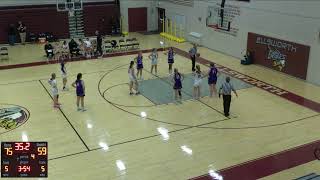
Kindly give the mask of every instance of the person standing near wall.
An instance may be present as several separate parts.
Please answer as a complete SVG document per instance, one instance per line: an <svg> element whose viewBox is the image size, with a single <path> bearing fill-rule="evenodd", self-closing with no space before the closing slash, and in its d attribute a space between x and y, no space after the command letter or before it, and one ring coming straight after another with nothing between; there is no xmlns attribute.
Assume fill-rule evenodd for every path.
<svg viewBox="0 0 320 180"><path fill-rule="evenodd" d="M192 61L192 70L194 73L195 69L195 64L197 52L197 48L196 44L193 44L193 47L189 50L189 54Z"/></svg>
<svg viewBox="0 0 320 180"><path fill-rule="evenodd" d="M99 53L98 56L103 56L102 45L102 40L103 40L101 35L99 31L97 30L95 33L97 37L97 50L95 50Z"/></svg>
<svg viewBox="0 0 320 180"><path fill-rule="evenodd" d="M21 42L21 44L25 45L26 37L26 29L27 29L25 25L20 21L18 23L18 28L17 29L19 33Z"/></svg>
<svg viewBox="0 0 320 180"><path fill-rule="evenodd" d="M232 90L237 97L238 97L238 95L237 93L230 82L230 77L226 77L226 81L223 83L222 84L219 90L219 97L220 99L222 93L223 97L224 116L229 117L229 113L231 101L231 92Z"/></svg>
<svg viewBox="0 0 320 180"><path fill-rule="evenodd" d="M12 47L15 43L16 41L16 29L14 24L10 24L9 26L8 33L8 37L9 43Z"/></svg>

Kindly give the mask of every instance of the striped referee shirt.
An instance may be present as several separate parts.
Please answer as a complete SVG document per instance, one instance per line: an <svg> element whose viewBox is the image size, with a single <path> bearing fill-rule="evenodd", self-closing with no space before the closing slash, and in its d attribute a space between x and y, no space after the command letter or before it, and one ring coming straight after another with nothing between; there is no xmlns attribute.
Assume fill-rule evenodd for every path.
<svg viewBox="0 0 320 180"><path fill-rule="evenodd" d="M231 83L225 82L221 85L219 92L220 94L222 90L222 94L225 95L231 95L231 91L235 91L235 90L232 85Z"/></svg>
<svg viewBox="0 0 320 180"><path fill-rule="evenodd" d="M189 50L189 52L191 56L195 56L197 53L197 48L193 47Z"/></svg>

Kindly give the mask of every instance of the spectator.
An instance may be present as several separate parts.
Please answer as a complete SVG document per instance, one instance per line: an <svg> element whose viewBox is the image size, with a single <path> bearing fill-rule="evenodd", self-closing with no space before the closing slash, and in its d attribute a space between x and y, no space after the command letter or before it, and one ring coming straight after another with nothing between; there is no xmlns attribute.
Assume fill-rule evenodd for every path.
<svg viewBox="0 0 320 180"><path fill-rule="evenodd" d="M47 41L44 47L46 54L47 58L50 59L53 57L54 57L54 52L53 51L54 49L52 45Z"/></svg>
<svg viewBox="0 0 320 180"><path fill-rule="evenodd" d="M13 46L15 44L16 38L16 29L14 25L15 24L11 24L9 25L8 36L9 44Z"/></svg>
<svg viewBox="0 0 320 180"><path fill-rule="evenodd" d="M100 31L96 31L95 33L97 37L97 50L96 50L98 54L98 56L102 56L103 55L102 46L102 37L99 32Z"/></svg>
<svg viewBox="0 0 320 180"><path fill-rule="evenodd" d="M196 44L193 44L193 47L189 50L189 54L192 61L192 70L194 73L195 69L195 65L197 52L197 48Z"/></svg>
<svg viewBox="0 0 320 180"><path fill-rule="evenodd" d="M85 48L84 41L81 39L79 39L78 42L79 42L79 46L80 52L81 54L85 54Z"/></svg>
<svg viewBox="0 0 320 180"><path fill-rule="evenodd" d="M88 39L90 38L86 38L84 41L84 45L85 55L87 58L91 58L92 54L92 44L90 40Z"/></svg>
<svg viewBox="0 0 320 180"><path fill-rule="evenodd" d="M111 45L113 49L116 49L117 47L117 41L115 40L111 40Z"/></svg>
<svg viewBox="0 0 320 180"><path fill-rule="evenodd" d="M72 57L74 54L78 56L78 55L82 55L80 53L79 45L74 41L76 40L72 39L71 40L69 43L69 50Z"/></svg>
<svg viewBox="0 0 320 180"><path fill-rule="evenodd" d="M63 41L62 48L61 47L61 52L65 59L66 57L66 59L69 58L69 49L68 45L66 41Z"/></svg>
<svg viewBox="0 0 320 180"><path fill-rule="evenodd" d="M252 64L252 53L249 51L247 51L246 55L245 55L243 60L241 60L241 64L246 65Z"/></svg>
<svg viewBox="0 0 320 180"><path fill-rule="evenodd" d="M21 42L21 44L25 45L26 37L26 29L27 29L25 25L20 21L18 23L18 28L17 29L19 33Z"/></svg>

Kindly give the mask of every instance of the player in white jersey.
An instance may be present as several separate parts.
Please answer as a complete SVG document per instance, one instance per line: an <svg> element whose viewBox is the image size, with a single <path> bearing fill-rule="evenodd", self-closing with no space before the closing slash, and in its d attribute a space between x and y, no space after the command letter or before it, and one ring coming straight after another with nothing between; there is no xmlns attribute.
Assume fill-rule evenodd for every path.
<svg viewBox="0 0 320 180"><path fill-rule="evenodd" d="M61 104L58 102L59 94L58 88L57 86L56 75L57 74L53 73L52 72L51 77L48 81L48 83L49 83L51 87L51 92L53 97L53 101L54 105L53 103L54 108L59 108Z"/></svg>
<svg viewBox="0 0 320 180"><path fill-rule="evenodd" d="M197 64L196 69L193 73L194 80L193 89L193 98L195 99L199 99L201 95L200 94L200 89L202 81L203 76L204 77L200 69L200 65L198 65Z"/></svg>
<svg viewBox="0 0 320 180"><path fill-rule="evenodd" d="M88 39L90 38L88 38L84 40L84 49L86 58L91 58L92 54L92 44L90 40Z"/></svg>
<svg viewBox="0 0 320 180"><path fill-rule="evenodd" d="M139 94L138 87L138 83L136 75L134 71L134 61L131 61L130 64L128 71L129 81L129 87L130 95L133 95L134 94L132 90L134 89L136 93L137 96Z"/></svg>
<svg viewBox="0 0 320 180"><path fill-rule="evenodd" d="M155 73L157 76L157 71L158 57L157 49L155 48L153 48L152 52L149 56L149 58L151 61L151 73L153 73L153 69L155 69Z"/></svg>

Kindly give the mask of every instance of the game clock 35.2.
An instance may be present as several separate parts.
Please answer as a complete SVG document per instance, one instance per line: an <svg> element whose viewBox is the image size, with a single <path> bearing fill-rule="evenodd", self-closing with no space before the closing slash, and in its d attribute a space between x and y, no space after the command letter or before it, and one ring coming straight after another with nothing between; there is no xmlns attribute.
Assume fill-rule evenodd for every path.
<svg viewBox="0 0 320 180"><path fill-rule="evenodd" d="M48 175L48 146L47 142L1 142L1 177L47 177Z"/></svg>

